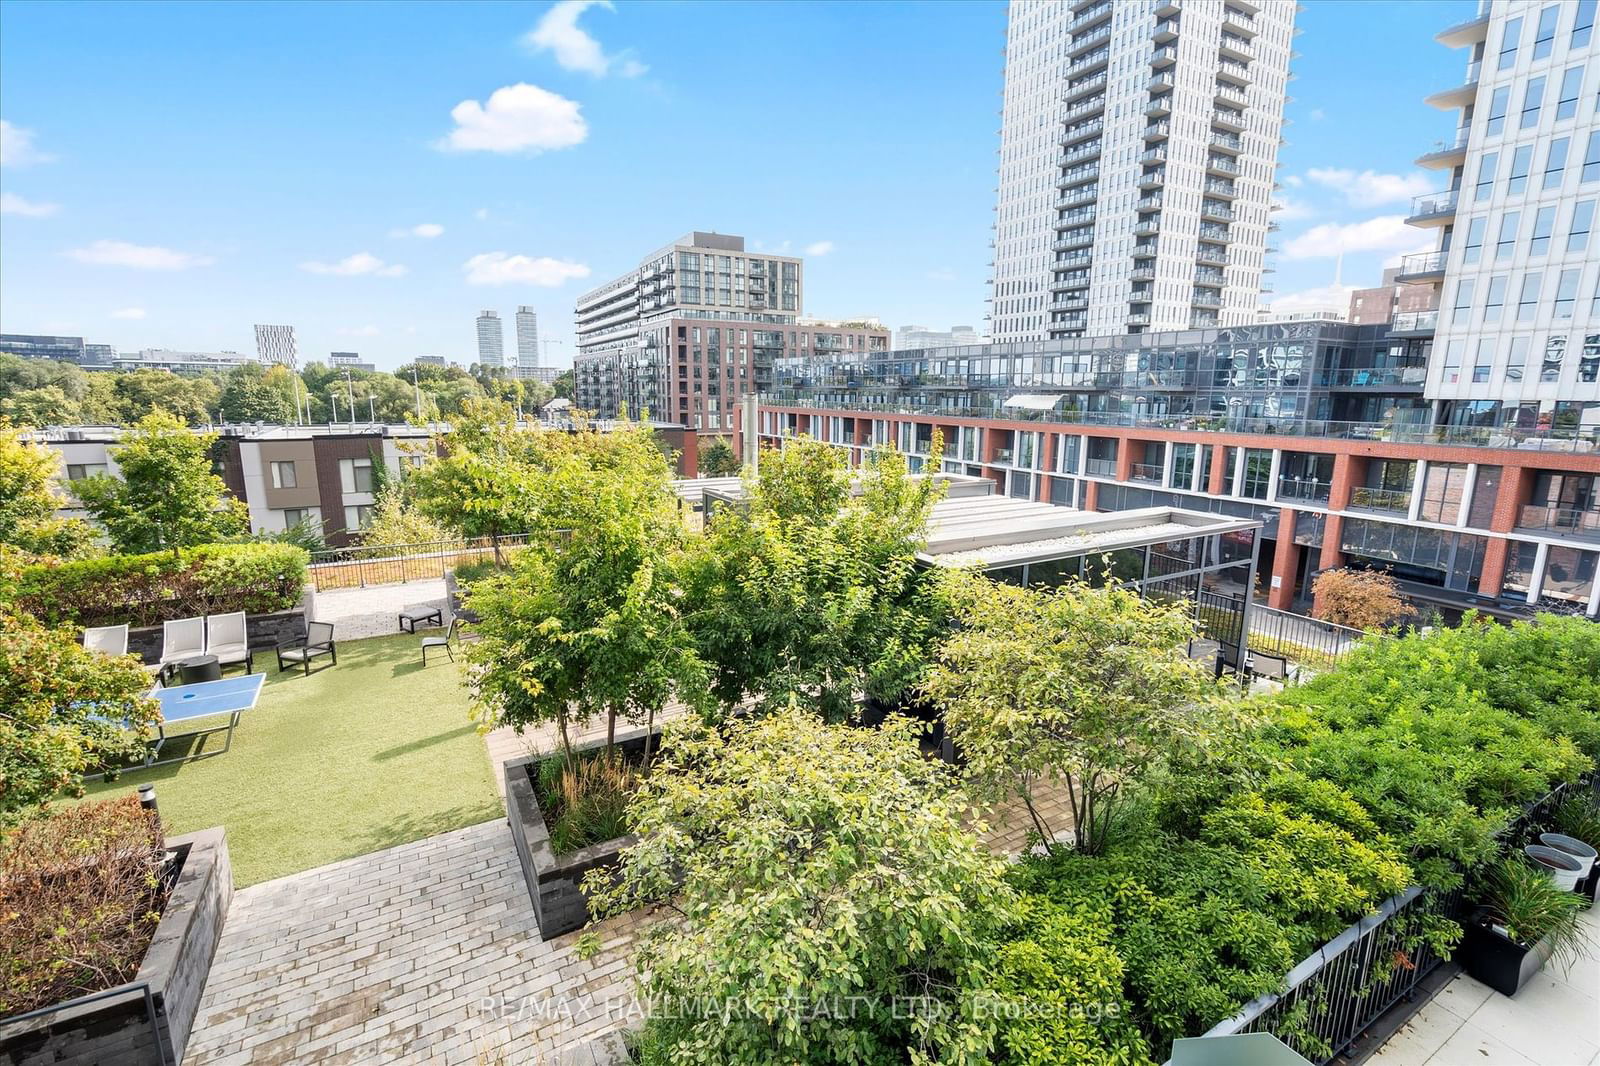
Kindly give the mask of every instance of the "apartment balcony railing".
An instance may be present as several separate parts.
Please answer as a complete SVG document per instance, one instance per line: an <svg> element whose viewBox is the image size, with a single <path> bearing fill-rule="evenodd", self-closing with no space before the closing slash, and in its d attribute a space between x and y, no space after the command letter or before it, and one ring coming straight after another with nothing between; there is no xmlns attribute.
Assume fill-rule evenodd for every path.
<svg viewBox="0 0 1600 1066"><path fill-rule="evenodd" d="M1092 245L1094 238L1093 228L1088 229L1062 235L1052 246L1054 251L1064 252Z"/></svg>
<svg viewBox="0 0 1600 1066"><path fill-rule="evenodd" d="M1092 476L1109 477L1115 477L1117 463L1116 459L1100 459L1090 458L1085 460L1085 473Z"/></svg>
<svg viewBox="0 0 1600 1066"><path fill-rule="evenodd" d="M1414 198L1408 222L1414 222L1422 220L1441 219L1455 214L1457 204L1458 194L1455 189L1440 193L1427 194Z"/></svg>
<svg viewBox="0 0 1600 1066"><path fill-rule="evenodd" d="M1464 153L1468 147L1470 128L1463 126L1458 129L1450 141L1443 143L1423 154L1417 161L1420 165L1431 165L1441 169L1446 160Z"/></svg>
<svg viewBox="0 0 1600 1066"><path fill-rule="evenodd" d="M1102 119L1092 119L1067 128L1057 142L1064 147L1072 145L1098 134L1105 127Z"/></svg>
<svg viewBox="0 0 1600 1066"><path fill-rule="evenodd" d="M1084 187L1068 191L1055 201L1054 208L1059 211L1072 209L1087 204L1096 202L1098 195L1098 185L1089 185Z"/></svg>
<svg viewBox="0 0 1600 1066"><path fill-rule="evenodd" d="M1145 106L1144 113L1147 117L1154 119L1169 117L1171 113L1171 96L1165 94L1154 98Z"/></svg>
<svg viewBox="0 0 1600 1066"><path fill-rule="evenodd" d="M1219 76L1231 78L1247 85L1251 79L1249 67L1245 64L1231 59L1219 58L1217 72Z"/></svg>
<svg viewBox="0 0 1600 1066"><path fill-rule="evenodd" d="M1081 72L1085 72L1097 66L1105 63L1109 58L1109 48L1102 48L1076 59L1069 67L1068 72L1069 76Z"/></svg>
<svg viewBox="0 0 1600 1066"><path fill-rule="evenodd" d="M1164 19L1157 22L1153 36L1156 43L1161 44L1167 44L1179 34L1179 22L1175 19Z"/></svg>
<svg viewBox="0 0 1600 1066"><path fill-rule="evenodd" d="M1051 265L1055 267L1087 265L1092 262L1092 255L1086 252L1059 257ZM1075 284L1077 279L1068 279L1060 284Z"/></svg>
<svg viewBox="0 0 1600 1066"><path fill-rule="evenodd" d="M1050 306L1058 310L1085 310L1088 305L1087 297L1077 296L1053 301Z"/></svg>
<svg viewBox="0 0 1600 1066"><path fill-rule="evenodd" d="M1257 31L1255 16L1232 7L1225 7L1223 14L1223 26L1240 35L1254 35Z"/></svg>
<svg viewBox="0 0 1600 1066"><path fill-rule="evenodd" d="M1148 195L1136 201L1136 208L1141 211L1159 210L1162 206L1163 202L1163 197L1159 195Z"/></svg>
<svg viewBox="0 0 1600 1066"><path fill-rule="evenodd" d="M1056 183L1058 188L1067 188L1098 177L1099 169L1098 164L1090 164L1070 169L1060 176Z"/></svg>
<svg viewBox="0 0 1600 1066"><path fill-rule="evenodd" d="M1105 72L1099 73L1068 84L1063 93L1063 100L1069 102L1079 99L1092 92L1102 89L1106 84L1107 80Z"/></svg>
<svg viewBox="0 0 1600 1066"><path fill-rule="evenodd" d="M1069 315L1063 317L1058 325L1066 329L1084 328L1087 324L1087 315Z"/></svg>
<svg viewBox="0 0 1600 1066"><path fill-rule="evenodd" d="M1158 146L1147 150L1142 153L1139 158L1140 162L1145 164L1154 163L1164 163L1168 157L1166 148Z"/></svg>
<svg viewBox="0 0 1600 1066"><path fill-rule="evenodd" d="M1067 226L1077 225L1093 221L1097 215L1094 207L1084 209L1082 208L1070 211L1060 216L1055 220L1054 225L1057 229Z"/></svg>
<svg viewBox="0 0 1600 1066"><path fill-rule="evenodd" d="M1442 274L1446 265L1447 253L1440 251L1407 255L1403 256L1396 280L1413 279L1432 274Z"/></svg>
<svg viewBox="0 0 1600 1066"><path fill-rule="evenodd" d="M1205 245L1198 245L1196 253L1196 263L1217 266L1228 266L1232 260L1225 250Z"/></svg>
<svg viewBox="0 0 1600 1066"><path fill-rule="evenodd" d="M1202 223L1199 228L1198 233L1200 239L1214 241L1227 241L1231 239L1230 231L1227 226Z"/></svg>
<svg viewBox="0 0 1600 1066"><path fill-rule="evenodd" d="M1089 26L1099 19L1112 13L1114 5L1109 2L1097 4L1077 15L1069 25L1069 31L1075 33Z"/></svg>
<svg viewBox="0 0 1600 1066"><path fill-rule="evenodd" d="M1203 202L1200 211L1201 218L1225 222L1232 222L1235 218L1235 214L1231 207L1224 205L1207 203Z"/></svg>
<svg viewBox="0 0 1600 1066"><path fill-rule="evenodd" d="M1175 87L1175 81L1169 74L1163 73L1150 78L1146 84L1146 89L1153 94L1170 93Z"/></svg>
<svg viewBox="0 0 1600 1066"><path fill-rule="evenodd" d="M1061 277L1054 280L1051 287L1053 291L1067 291L1080 288L1086 288L1091 283L1088 270L1070 270Z"/></svg>
<svg viewBox="0 0 1600 1066"><path fill-rule="evenodd" d="M1156 141L1166 139L1170 133L1170 124L1165 121L1149 124L1142 133L1145 141Z"/></svg>
<svg viewBox="0 0 1600 1066"><path fill-rule="evenodd" d="M1191 302L1195 305L1220 308L1222 304L1222 299L1220 290L1200 288L1193 288L1192 293L1192 298Z"/></svg>
<svg viewBox="0 0 1600 1066"><path fill-rule="evenodd" d="M1163 185L1166 177L1165 166L1145 172L1140 176L1139 183L1141 188L1151 188Z"/></svg>
<svg viewBox="0 0 1600 1066"><path fill-rule="evenodd" d="M1411 490L1393 490L1377 488L1358 487L1352 490L1350 509L1371 512L1391 514L1408 514L1410 509L1412 494Z"/></svg>
<svg viewBox="0 0 1600 1066"><path fill-rule="evenodd" d="M1226 283L1226 276L1224 272L1219 270L1213 270L1197 269L1194 280L1198 283L1216 285L1222 285Z"/></svg>
<svg viewBox="0 0 1600 1066"><path fill-rule="evenodd" d="M1147 304L1151 302L1153 297L1153 287L1149 284L1141 286L1136 286L1131 290L1129 301L1132 304Z"/></svg>
<svg viewBox="0 0 1600 1066"><path fill-rule="evenodd" d="M1242 151L1242 142L1240 138L1234 135L1216 132L1212 132L1208 142L1214 147L1229 151L1237 152Z"/></svg>
<svg viewBox="0 0 1600 1066"><path fill-rule="evenodd" d="M1075 105L1063 114L1063 121L1070 121L1079 117L1099 113L1104 110L1105 102L1104 95L1102 94Z"/></svg>
<svg viewBox="0 0 1600 1066"><path fill-rule="evenodd" d="M1203 183L1203 191L1209 195L1218 196L1225 196L1231 198L1237 196L1237 188L1234 182L1211 179Z"/></svg>
<svg viewBox="0 0 1600 1066"><path fill-rule="evenodd" d="M1242 112L1248 105L1248 101L1243 91L1233 86L1219 84L1215 87L1213 101Z"/></svg>
<svg viewBox="0 0 1600 1066"><path fill-rule="evenodd" d="M1324 481L1312 478L1294 477L1280 477L1278 489L1278 498L1317 503L1327 503L1331 495L1331 481Z"/></svg>
<svg viewBox="0 0 1600 1066"><path fill-rule="evenodd" d="M1162 482L1164 470L1161 464L1137 463L1131 465L1130 480L1160 484Z"/></svg>
<svg viewBox="0 0 1600 1066"><path fill-rule="evenodd" d="M1437 328L1438 310L1429 310L1416 312L1404 312L1395 315L1391 325L1391 333L1431 333Z"/></svg>
<svg viewBox="0 0 1600 1066"><path fill-rule="evenodd" d="M1012 463L1013 457L1013 449L1009 448L999 448L995 450L993 462L999 464L1003 464L1008 465Z"/></svg>
<svg viewBox="0 0 1600 1066"><path fill-rule="evenodd" d="M1101 149L1101 143L1097 140L1066 152L1059 160L1060 165L1069 165L1084 160L1098 157Z"/></svg>
<svg viewBox="0 0 1600 1066"><path fill-rule="evenodd" d="M1230 175L1237 175L1241 172L1237 162L1226 157L1210 156L1207 161L1207 169L1212 172Z"/></svg>
<svg viewBox="0 0 1600 1066"><path fill-rule="evenodd" d="M1420 388L1425 384L1426 368L1419 367L1389 367L1325 369L1319 372L1316 379L1319 387L1334 388Z"/></svg>
<svg viewBox="0 0 1600 1066"><path fill-rule="evenodd" d="M1155 67L1162 68L1172 65L1178 59L1178 51L1176 47L1171 45L1166 45L1156 48L1150 58L1150 64Z"/></svg>
<svg viewBox="0 0 1600 1066"><path fill-rule="evenodd" d="M1137 258L1153 257L1157 255L1159 247L1159 238L1146 238L1136 241L1132 254Z"/></svg>
<svg viewBox="0 0 1600 1066"><path fill-rule="evenodd" d="M1130 313L1127 317L1126 321L1128 325L1135 325L1146 326L1150 324L1151 320L1151 316L1147 313Z"/></svg>
<svg viewBox="0 0 1600 1066"><path fill-rule="evenodd" d="M1130 278L1135 281L1153 281L1156 276L1156 269L1149 267L1134 268L1130 273Z"/></svg>
<svg viewBox="0 0 1600 1066"><path fill-rule="evenodd" d="M1517 524L1520 529L1535 530L1588 539L1600 539L1600 509L1578 509L1544 505L1526 505L1521 510Z"/></svg>
<svg viewBox="0 0 1600 1066"><path fill-rule="evenodd" d="M1219 43L1219 52L1225 55L1231 52L1243 59L1247 60L1253 56L1253 44L1248 38L1224 31L1221 35Z"/></svg>
<svg viewBox="0 0 1600 1066"><path fill-rule="evenodd" d="M1154 235L1159 233L1160 227L1159 220L1155 219L1145 221L1141 221L1134 226L1133 232L1137 235Z"/></svg>
<svg viewBox="0 0 1600 1066"><path fill-rule="evenodd" d="M1081 50L1101 44L1109 40L1111 33L1111 29L1109 25L1099 29L1087 32L1080 36L1075 36L1068 55L1075 55Z"/></svg>

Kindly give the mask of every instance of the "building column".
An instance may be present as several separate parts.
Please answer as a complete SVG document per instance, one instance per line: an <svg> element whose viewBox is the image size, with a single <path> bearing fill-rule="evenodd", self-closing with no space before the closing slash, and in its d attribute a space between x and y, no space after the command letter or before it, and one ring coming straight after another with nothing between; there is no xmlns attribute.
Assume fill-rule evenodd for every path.
<svg viewBox="0 0 1600 1066"><path fill-rule="evenodd" d="M1117 458L1115 466L1115 479L1119 482L1128 482L1131 478L1131 470L1133 463L1133 449L1134 441L1130 438L1123 438L1118 442Z"/></svg>
<svg viewBox="0 0 1600 1066"><path fill-rule="evenodd" d="M1334 512L1348 507L1356 478L1365 472L1365 462L1347 453L1336 455L1330 488L1329 509ZM1344 519L1342 515L1330 513L1325 518L1323 542L1318 560L1317 571L1342 567L1346 560L1341 546ZM1318 613L1323 608L1322 597L1314 597L1313 612Z"/></svg>
<svg viewBox="0 0 1600 1066"><path fill-rule="evenodd" d="M1293 508L1281 508L1279 517L1275 550L1267 600L1267 606L1279 610L1289 610L1294 599L1295 582L1303 548L1294 541L1295 526L1297 513Z"/></svg>
<svg viewBox="0 0 1600 1066"><path fill-rule="evenodd" d="M1093 513L1097 508L1100 482L1089 480L1081 481L1083 496L1083 503L1082 510Z"/></svg>
<svg viewBox="0 0 1600 1066"><path fill-rule="evenodd" d="M1502 467L1502 475L1489 527L1491 532L1503 534L1515 529L1532 487L1532 471L1525 465L1507 465ZM1510 545L1504 536L1489 538L1480 572L1479 594L1488 597L1498 597L1502 589Z"/></svg>
<svg viewBox="0 0 1600 1066"><path fill-rule="evenodd" d="M1227 450L1224 445L1208 445L1211 449L1211 464L1209 472L1209 485L1205 487L1209 495L1216 497L1223 496L1226 477L1225 465Z"/></svg>

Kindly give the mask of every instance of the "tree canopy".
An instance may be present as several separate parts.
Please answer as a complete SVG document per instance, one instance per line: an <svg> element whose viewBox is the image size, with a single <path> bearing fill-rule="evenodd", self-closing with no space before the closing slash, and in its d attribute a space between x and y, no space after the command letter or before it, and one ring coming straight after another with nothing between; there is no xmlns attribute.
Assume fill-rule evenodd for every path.
<svg viewBox="0 0 1600 1066"><path fill-rule="evenodd" d="M58 455L49 448L23 443L19 429L0 419L0 543L30 554L68 555L82 548L88 541L90 532L82 521L58 519L54 511L64 503L54 481L60 469Z"/></svg>

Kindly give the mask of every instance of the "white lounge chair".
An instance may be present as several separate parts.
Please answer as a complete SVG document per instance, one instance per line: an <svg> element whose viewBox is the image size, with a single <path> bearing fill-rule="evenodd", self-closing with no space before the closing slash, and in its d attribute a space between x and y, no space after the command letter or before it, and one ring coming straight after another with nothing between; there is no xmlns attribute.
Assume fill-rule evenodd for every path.
<svg viewBox="0 0 1600 1066"><path fill-rule="evenodd" d="M205 620L205 654L216 656L220 668L239 663L245 664L247 673L253 672L252 654L248 642L246 613L242 612L207 616Z"/></svg>
<svg viewBox="0 0 1600 1066"><path fill-rule="evenodd" d="M110 656L120 656L127 653L129 625L97 627L86 629L83 636L83 645L86 649Z"/></svg>
<svg viewBox="0 0 1600 1066"><path fill-rule="evenodd" d="M163 622L163 645L158 665L163 673L182 661L205 654L206 650L205 641L206 631L205 620L200 617L194 617Z"/></svg>

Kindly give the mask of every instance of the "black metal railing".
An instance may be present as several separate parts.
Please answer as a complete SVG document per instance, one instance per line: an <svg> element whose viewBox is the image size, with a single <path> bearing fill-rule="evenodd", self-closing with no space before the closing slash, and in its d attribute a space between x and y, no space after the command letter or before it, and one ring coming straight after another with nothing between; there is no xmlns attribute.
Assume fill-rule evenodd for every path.
<svg viewBox="0 0 1600 1066"><path fill-rule="evenodd" d="M401 583L429 578L441 578L452 568L464 564L494 560L497 542L488 536L453 540L384 545L363 545L312 552L307 580L318 591ZM501 555L528 542L528 534L510 534L497 538Z"/></svg>
<svg viewBox="0 0 1600 1066"><path fill-rule="evenodd" d="M1291 969L1282 992L1260 997L1203 1035L1220 1036L1252 1032L1271 1032L1313 1062L1326 1063L1343 1053L1384 1014L1415 991L1420 983L1447 958L1429 946L1423 928L1435 919L1465 920L1476 871L1469 871L1461 887L1445 892L1415 885L1384 902L1374 914L1362 918ZM1562 784L1532 804L1495 836L1503 850L1517 847L1571 789L1588 786L1589 778Z"/></svg>
<svg viewBox="0 0 1600 1066"><path fill-rule="evenodd" d="M1298 665L1324 669L1347 654L1369 635L1360 630L1289 612L1282 611L1257 604L1251 607L1249 647L1254 650L1282 656ZM1385 639L1380 635L1373 635L1374 639Z"/></svg>

